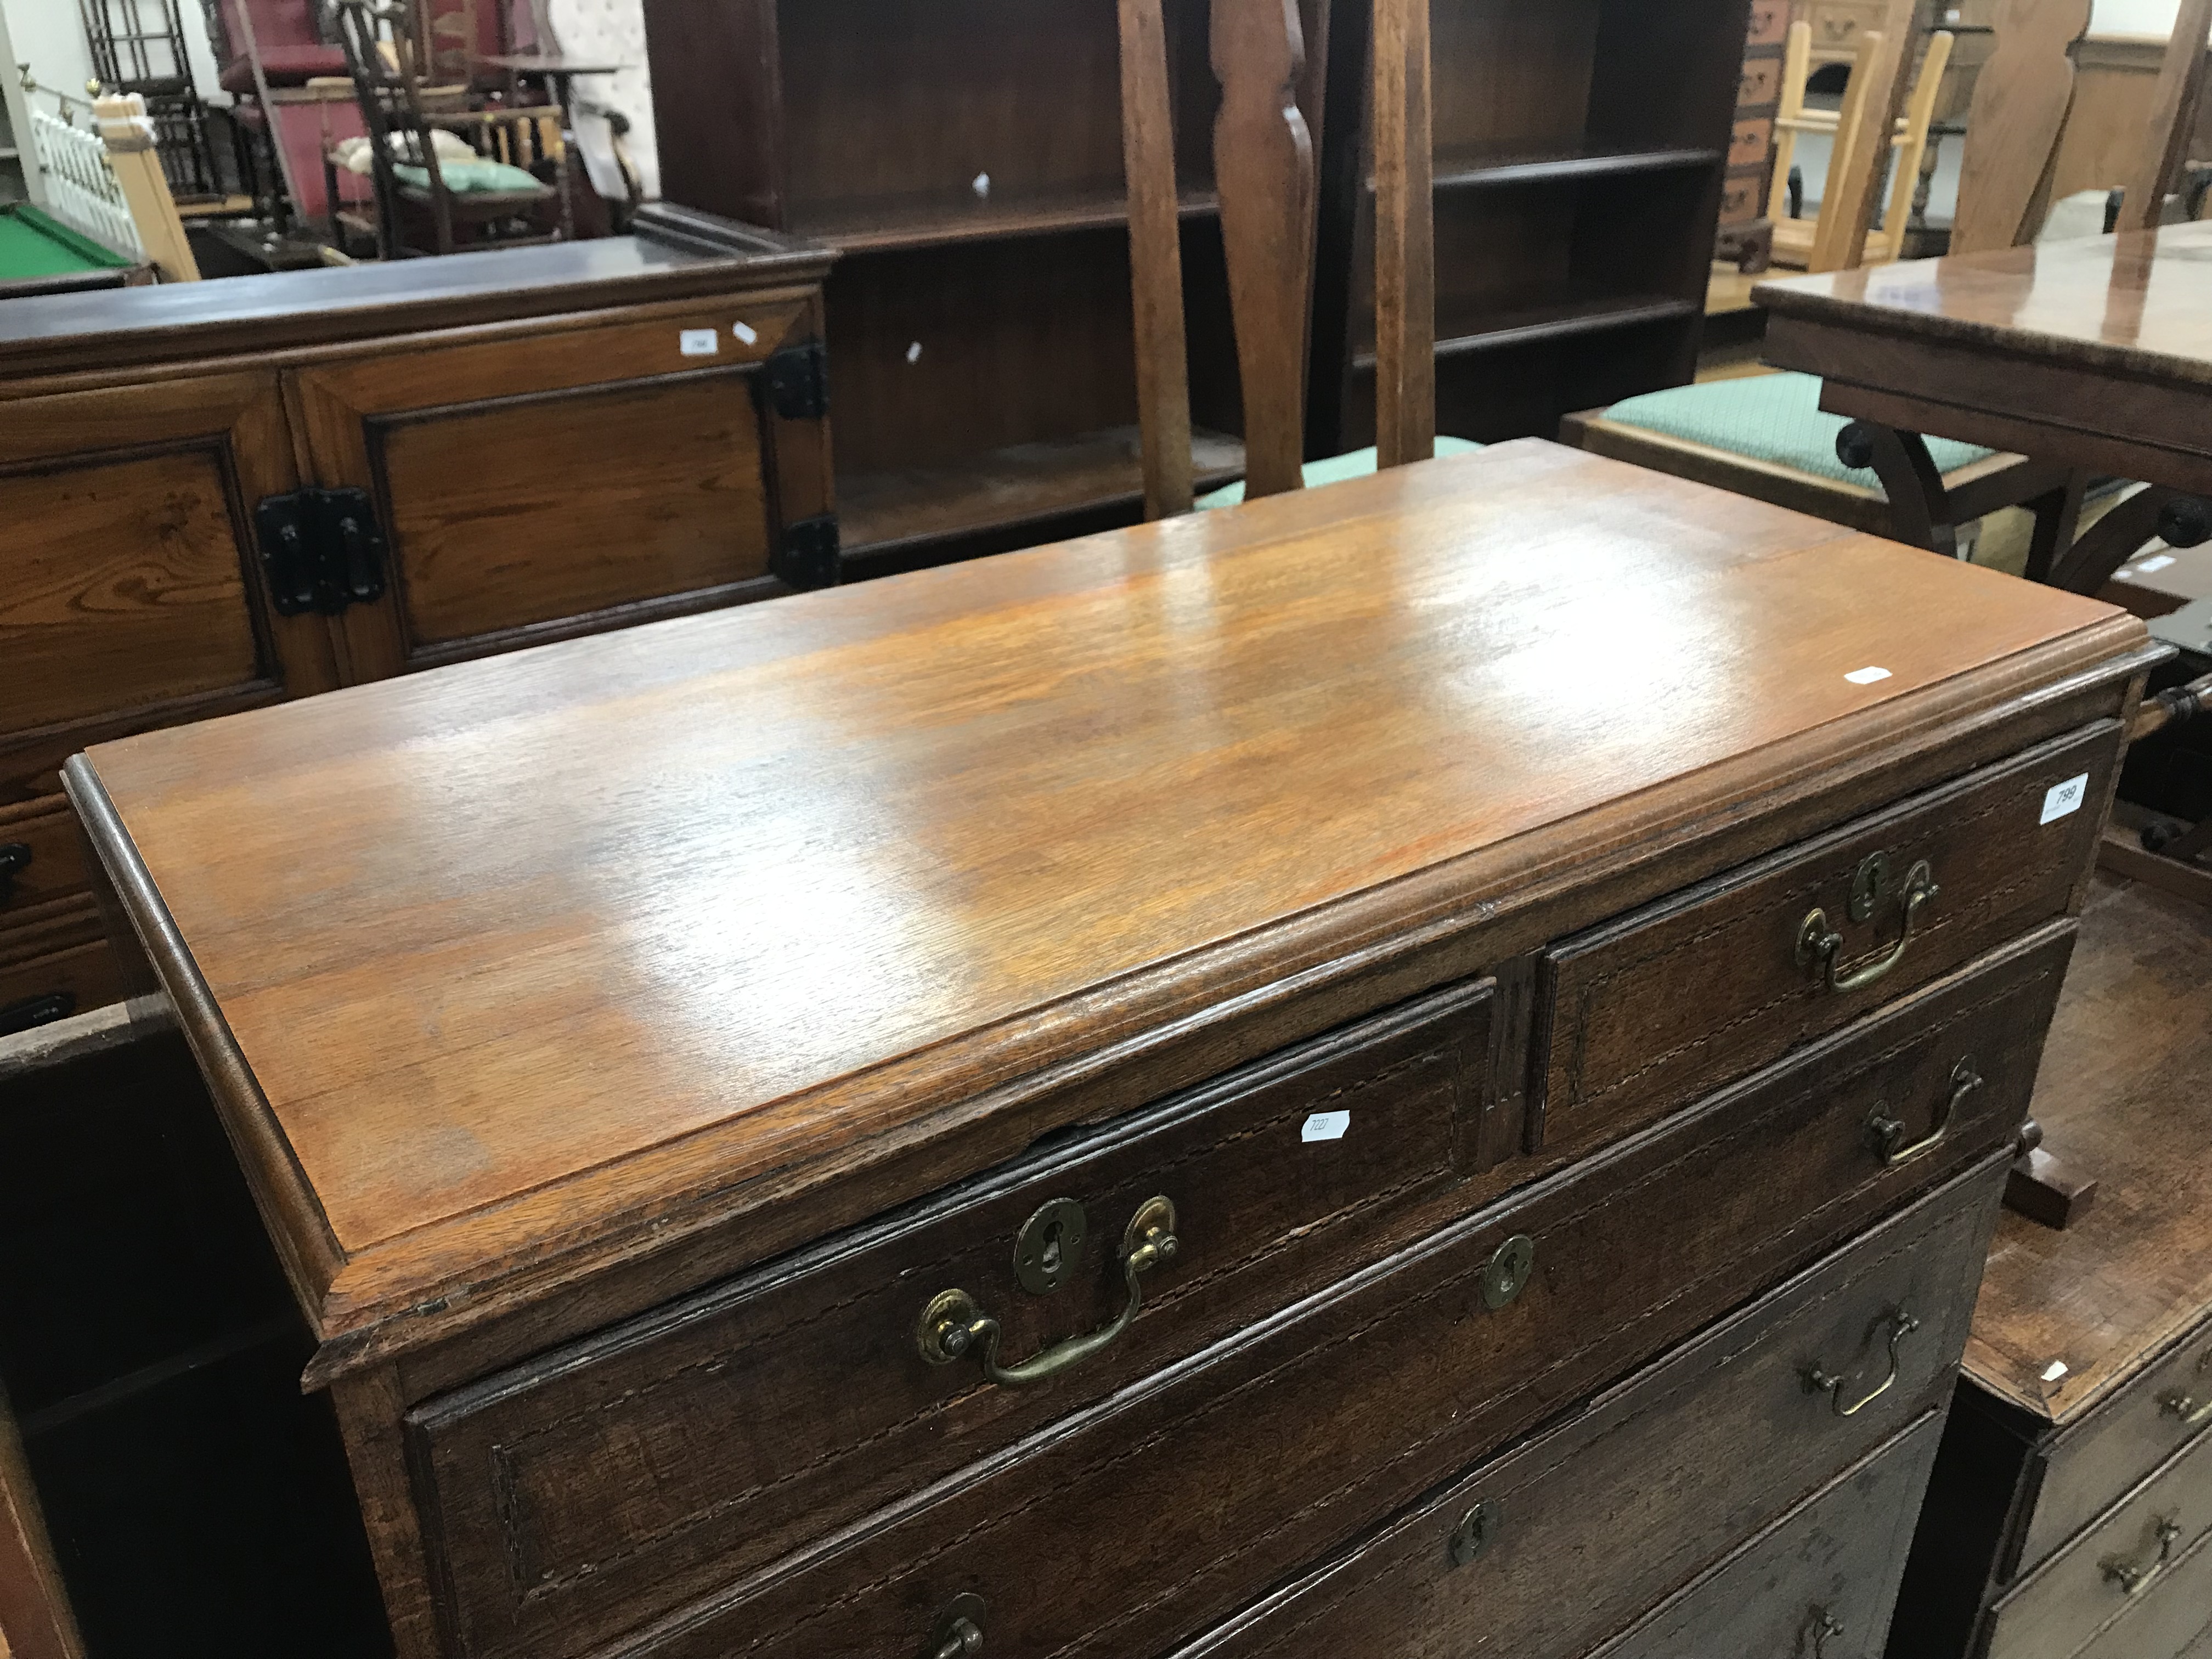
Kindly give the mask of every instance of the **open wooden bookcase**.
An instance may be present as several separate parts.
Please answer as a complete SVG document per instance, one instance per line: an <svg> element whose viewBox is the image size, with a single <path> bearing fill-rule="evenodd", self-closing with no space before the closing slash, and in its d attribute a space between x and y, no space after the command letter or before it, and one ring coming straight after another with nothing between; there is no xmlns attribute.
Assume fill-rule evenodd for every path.
<svg viewBox="0 0 2212 1659"><path fill-rule="evenodd" d="M1115 0L644 0L665 195L672 200L824 240L843 251L828 286L829 351L842 544L860 574L1042 541L1136 518L1140 491ZM1206 0L1165 0L1182 202L1196 467L1202 488L1241 474L1240 419L1212 174L1212 127L1219 93L1208 61ZM1303 0L1313 95L1320 92L1328 0Z"/></svg>
<svg viewBox="0 0 2212 1659"><path fill-rule="evenodd" d="M1694 365L1747 20L1748 0L1435 0L1431 12L1436 241L1438 431L1481 441L1554 433L1561 415L1691 379ZM1328 88L1332 119L1324 139L1310 453L1332 453L1374 441L1373 197L1367 149L1368 5L1340 6Z"/></svg>

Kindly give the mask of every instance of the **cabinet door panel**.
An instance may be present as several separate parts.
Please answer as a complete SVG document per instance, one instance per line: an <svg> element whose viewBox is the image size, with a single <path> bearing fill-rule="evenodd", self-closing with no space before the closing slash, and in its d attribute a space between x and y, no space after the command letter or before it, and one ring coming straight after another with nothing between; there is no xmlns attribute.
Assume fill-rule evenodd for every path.
<svg viewBox="0 0 2212 1659"><path fill-rule="evenodd" d="M385 599L346 612L347 677L354 681L786 592L768 569L786 525L829 510L825 421L781 418L757 385L774 352L819 335L818 301L805 293L726 296L450 337L380 343L346 360L297 372L291 384L319 483L369 490L387 543Z"/></svg>
<svg viewBox="0 0 2212 1659"><path fill-rule="evenodd" d="M550 397L473 411L372 423L391 504L390 536L403 552L405 621L410 639L423 646L449 644L657 599L764 579L774 530L757 416L744 387L720 374L674 382ZM611 456L609 434L619 434L620 457Z"/></svg>
<svg viewBox="0 0 2212 1659"><path fill-rule="evenodd" d="M296 486L291 442L274 375L235 374L10 400L0 414L0 802L51 793L58 761L84 744L143 727L224 712L335 684L330 633L321 617L277 617L266 601L252 522L254 502Z"/></svg>

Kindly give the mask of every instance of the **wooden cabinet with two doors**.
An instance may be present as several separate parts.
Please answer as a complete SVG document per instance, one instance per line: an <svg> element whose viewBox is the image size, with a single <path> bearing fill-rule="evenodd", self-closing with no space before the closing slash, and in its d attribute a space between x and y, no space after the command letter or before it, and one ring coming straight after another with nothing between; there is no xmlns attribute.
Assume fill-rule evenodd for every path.
<svg viewBox="0 0 2212 1659"><path fill-rule="evenodd" d="M836 556L820 302L827 250L678 210L653 209L637 236L382 268L363 267L23 301L0 315L0 1032L42 1023L120 994L57 773L61 761L90 743L627 623L785 593L834 579Z"/></svg>

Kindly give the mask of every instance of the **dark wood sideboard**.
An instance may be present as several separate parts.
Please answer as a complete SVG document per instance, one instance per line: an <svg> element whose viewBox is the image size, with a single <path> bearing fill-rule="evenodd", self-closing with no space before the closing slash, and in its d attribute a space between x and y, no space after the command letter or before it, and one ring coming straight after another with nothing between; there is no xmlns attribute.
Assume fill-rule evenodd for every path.
<svg viewBox="0 0 2212 1659"><path fill-rule="evenodd" d="M398 1650L408 1658L1310 1654L1493 1644L1516 1656L1878 1654L2149 648L2134 617L1741 499L1532 441L1234 509L714 616L692 617L98 746L67 769L141 983L171 999L319 1346L304 1379L337 1407Z"/></svg>
<svg viewBox="0 0 2212 1659"><path fill-rule="evenodd" d="M328 270L12 302L0 313L0 1031L113 1000L119 985L91 897L57 769L86 744L580 633L779 593L821 580L836 549L819 293L831 253L795 240L656 205L632 237L380 267Z"/></svg>

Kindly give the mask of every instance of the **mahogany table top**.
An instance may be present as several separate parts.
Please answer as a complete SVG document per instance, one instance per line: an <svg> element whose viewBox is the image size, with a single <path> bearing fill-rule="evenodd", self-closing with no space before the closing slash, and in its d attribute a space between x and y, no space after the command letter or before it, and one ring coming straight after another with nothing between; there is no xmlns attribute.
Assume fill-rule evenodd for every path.
<svg viewBox="0 0 2212 1659"><path fill-rule="evenodd" d="M2081 364L2118 373L2200 385L2212 384L2212 222L2197 222L2154 231L2040 244L1972 255L1890 264L1760 284L1753 297L1776 318L1830 323L1942 342L1998 348L2008 354Z"/></svg>
<svg viewBox="0 0 2212 1659"><path fill-rule="evenodd" d="M2139 650L2143 624L2123 611L1624 465L1531 440L1316 490L1028 551L527 651L99 746L72 765L71 789L134 914L174 995L220 1011L198 1045L311 1315L326 1341L653 1227L674 1202L778 1203L832 1165L935 1145L1002 1091L1403 936L1613 861L1649 865L1755 793L1892 752L1899 741Z"/></svg>

